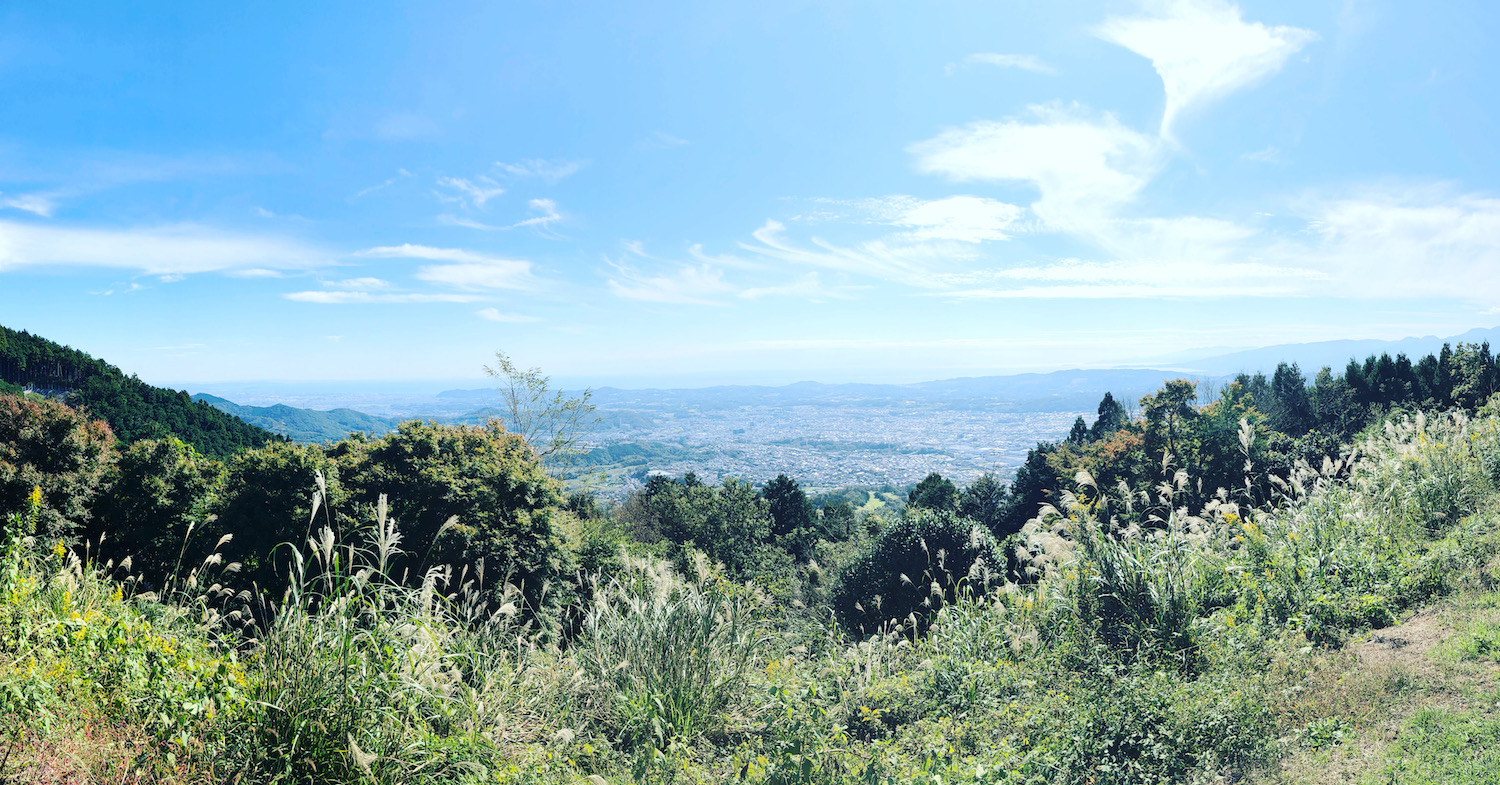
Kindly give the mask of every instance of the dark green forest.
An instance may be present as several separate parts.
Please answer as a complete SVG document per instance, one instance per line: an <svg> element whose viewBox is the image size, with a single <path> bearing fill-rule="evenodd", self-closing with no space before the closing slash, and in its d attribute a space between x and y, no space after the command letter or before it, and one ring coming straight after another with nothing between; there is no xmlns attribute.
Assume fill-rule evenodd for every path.
<svg viewBox="0 0 1500 785"><path fill-rule="evenodd" d="M260 446L282 438L206 404L193 401L186 392L169 390L150 385L108 363L76 350L28 333L0 327L0 392L16 394L29 387L54 395L108 423L118 439L127 444L142 440L173 436L191 444L206 454L222 458L246 448Z"/></svg>

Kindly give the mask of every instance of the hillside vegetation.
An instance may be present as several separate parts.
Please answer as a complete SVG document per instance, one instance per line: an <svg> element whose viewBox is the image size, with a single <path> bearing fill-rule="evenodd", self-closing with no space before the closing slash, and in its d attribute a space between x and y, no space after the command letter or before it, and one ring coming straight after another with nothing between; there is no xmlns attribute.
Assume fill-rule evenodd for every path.
<svg viewBox="0 0 1500 785"><path fill-rule="evenodd" d="M120 369L87 354L22 331L16 331L0 326L0 393L18 394L25 388L36 388L50 395L59 395L71 404L108 423L116 438L126 443L172 436L191 444L206 454L224 458L246 448L259 446L281 438L206 404L193 401L187 393L155 387L123 373Z"/></svg>
<svg viewBox="0 0 1500 785"><path fill-rule="evenodd" d="M832 496L819 508L789 476L763 483L659 477L615 508L561 490L526 441L498 427L408 423L383 438L357 437L323 447L272 443L219 462L172 438L117 448L105 427L55 402L17 401L5 459L7 520L0 566L0 718L0 777L29 781L451 782L1062 783L1487 781L1500 732L1494 661L1500 648L1500 405L1488 346L1463 346L1417 363L1378 357L1307 384L1295 367L1237 380L1199 406L1192 383L1170 383L1130 414L1110 397L1062 443L1039 445L1011 484L990 476L962 488L935 474L910 490L903 505L864 506Z"/></svg>
<svg viewBox="0 0 1500 785"><path fill-rule="evenodd" d="M192 396L192 400L206 403L217 409L263 429L283 435L295 442L325 443L340 440L355 432L380 436L394 430L400 420L393 418L381 417L346 408L341 408L325 411L293 407L281 404L266 407L241 405L216 396L200 393Z"/></svg>

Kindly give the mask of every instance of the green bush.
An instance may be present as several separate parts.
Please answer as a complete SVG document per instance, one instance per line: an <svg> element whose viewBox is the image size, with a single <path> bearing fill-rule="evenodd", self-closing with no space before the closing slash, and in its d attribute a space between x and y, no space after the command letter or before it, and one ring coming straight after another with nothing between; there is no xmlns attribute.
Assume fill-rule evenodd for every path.
<svg viewBox="0 0 1500 785"><path fill-rule="evenodd" d="M1005 557L988 531L982 526L951 513L913 507L890 524L838 570L830 594L830 604L847 630L859 634L869 634L891 623L910 624L917 630L925 629L934 613L963 593L984 594L996 583L1004 580Z"/></svg>

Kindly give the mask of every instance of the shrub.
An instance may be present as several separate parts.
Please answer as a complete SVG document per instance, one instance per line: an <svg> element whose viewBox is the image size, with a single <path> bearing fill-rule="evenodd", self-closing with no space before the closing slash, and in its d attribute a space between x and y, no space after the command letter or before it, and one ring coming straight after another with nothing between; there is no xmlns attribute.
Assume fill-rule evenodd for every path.
<svg viewBox="0 0 1500 785"><path fill-rule="evenodd" d="M935 612L965 591L983 595L996 581L1003 581L1005 557L986 528L951 513L913 507L885 528L860 551L837 570L829 601L845 628L856 633L870 634L891 622L912 623L917 630L924 629Z"/></svg>

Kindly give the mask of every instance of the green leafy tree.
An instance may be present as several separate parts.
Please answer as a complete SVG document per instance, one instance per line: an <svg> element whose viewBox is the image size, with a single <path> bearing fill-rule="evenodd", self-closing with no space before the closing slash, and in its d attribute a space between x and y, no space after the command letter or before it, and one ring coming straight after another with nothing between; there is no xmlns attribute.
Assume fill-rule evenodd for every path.
<svg viewBox="0 0 1500 785"><path fill-rule="evenodd" d="M1114 398L1110 392L1106 392L1097 409L1097 417L1090 431L1090 438L1095 441L1107 438L1130 423L1130 418L1125 408Z"/></svg>
<svg viewBox="0 0 1500 785"><path fill-rule="evenodd" d="M820 521L819 528L825 538L834 541L845 541L854 535L856 530L856 512L853 504L848 501L843 500L827 504L819 512Z"/></svg>
<svg viewBox="0 0 1500 785"><path fill-rule="evenodd" d="M233 539L222 549L225 561L243 564L242 583L255 586L279 600L289 575L287 556L275 550L283 543L304 547L307 538L315 529L331 523L350 535L356 523L353 519L337 520L333 513L345 510L347 495L339 480L338 466L317 446L286 443L275 443L242 452L228 462L222 490L206 535L214 540L228 533Z"/></svg>
<svg viewBox="0 0 1500 785"><path fill-rule="evenodd" d="M1090 437L1090 433L1088 425L1082 416L1078 416L1074 422L1067 438L1067 442L1075 445L1082 445L1088 442Z"/></svg>
<svg viewBox="0 0 1500 785"><path fill-rule="evenodd" d="M378 439L355 437L333 446L329 453L338 466L338 474L359 519L369 520L381 494L388 498L388 514L397 520L406 555L391 572L416 582L431 566L447 564L458 574L465 566L485 569L485 590L498 589L507 580L520 586L533 610L546 606L545 588L567 571L565 561L552 521L564 501L559 485L545 473L535 453L520 436L493 422L483 426L446 425L408 420L393 433Z"/></svg>
<svg viewBox="0 0 1500 785"><path fill-rule="evenodd" d="M1316 424L1313 409L1305 378L1296 363L1280 363L1271 379L1271 405L1266 413L1269 417L1271 427L1292 437L1301 437Z"/></svg>
<svg viewBox="0 0 1500 785"><path fill-rule="evenodd" d="M51 537L68 536L90 521L92 503L116 454L114 437L108 425L58 401L47 399L32 400L14 396L0 396L0 516L26 511L34 489L41 489L41 503L36 519L38 533Z"/></svg>
<svg viewBox="0 0 1500 785"><path fill-rule="evenodd" d="M1199 413L1192 403L1196 398L1196 383L1186 379L1177 379L1166 382L1161 390L1140 400L1147 451L1151 458L1164 464L1169 456L1177 467L1192 462L1194 446L1189 440L1191 423Z"/></svg>
<svg viewBox="0 0 1500 785"><path fill-rule="evenodd" d="M936 472L932 472L915 486L908 494L908 505L938 511L952 512L957 509L958 492L954 483Z"/></svg>
<svg viewBox="0 0 1500 785"><path fill-rule="evenodd" d="M805 559L819 536L817 512L798 483L785 474L781 474L762 487L761 496L766 502L772 521L771 534L775 542L799 559Z"/></svg>
<svg viewBox="0 0 1500 785"><path fill-rule="evenodd" d="M1019 530L1009 530L1004 526L1005 516L1009 502L1009 494L1005 485L993 472L986 472L962 490L958 499L958 511L961 517L980 523L999 541Z"/></svg>
<svg viewBox="0 0 1500 785"><path fill-rule="evenodd" d="M150 585L162 585L184 559L192 566L214 549L206 525L224 481L224 467L182 440L170 436L160 440L143 440L129 446L111 468L103 492L96 503L90 529L92 539L104 534L100 553L118 562L130 558L132 573L145 576Z"/></svg>
<svg viewBox="0 0 1500 785"><path fill-rule="evenodd" d="M547 462L557 461L578 454L580 434L599 419L594 415L595 408L590 402L593 392L585 389L581 394L573 395L551 387L550 377L543 374L540 368L522 369L502 352L496 352L495 367L484 366L487 375L500 381L499 391L506 414L504 420L505 427L520 436Z"/></svg>

